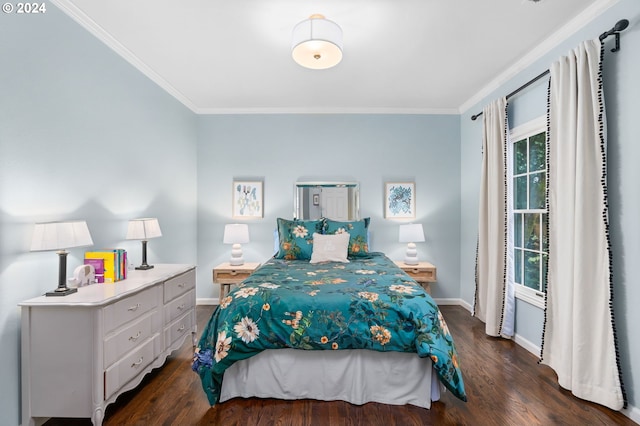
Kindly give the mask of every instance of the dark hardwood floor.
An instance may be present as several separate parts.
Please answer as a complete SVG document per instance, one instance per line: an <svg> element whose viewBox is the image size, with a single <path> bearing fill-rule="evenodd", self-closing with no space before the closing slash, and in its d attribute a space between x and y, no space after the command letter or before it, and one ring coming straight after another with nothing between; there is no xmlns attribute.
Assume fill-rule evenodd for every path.
<svg viewBox="0 0 640 426"><path fill-rule="evenodd" d="M374 403L358 406L343 402L325 402L309 400L285 401L270 399L236 399L210 407L200 384L199 377L190 370L192 348L189 341L167 361L164 366L150 374L137 389L124 394L106 410L105 425L223 425L227 426L238 425L383 425L387 426L436 425L635 425L635 423L620 413L578 399L559 387L554 373L549 367L537 365L537 358L513 342L489 337L484 334L484 325L461 307L442 306L441 310L455 339L460 358L469 400L466 404L447 392L429 410L412 406L392 406ZM50 419L45 426L82 426L91 424L89 419ZM213 310L213 306L197 306L198 329L202 330Z"/></svg>

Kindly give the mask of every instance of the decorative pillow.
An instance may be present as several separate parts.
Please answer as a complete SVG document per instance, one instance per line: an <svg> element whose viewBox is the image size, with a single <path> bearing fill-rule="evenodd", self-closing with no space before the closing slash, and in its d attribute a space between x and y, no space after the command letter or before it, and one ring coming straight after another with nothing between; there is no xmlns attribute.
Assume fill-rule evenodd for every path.
<svg viewBox="0 0 640 426"><path fill-rule="evenodd" d="M312 264L324 262L336 262L349 263L347 256L349 241L350 237L348 233L340 233L333 235L324 235L317 233L313 233L313 240L312 253L310 263Z"/></svg>
<svg viewBox="0 0 640 426"><path fill-rule="evenodd" d="M323 227L323 220L314 220L310 221L296 220L289 220L278 218L277 221L279 249L274 258L293 260L311 260L313 240L313 234L317 232L320 233Z"/></svg>
<svg viewBox="0 0 640 426"><path fill-rule="evenodd" d="M343 233L349 233L350 237L348 249L348 256L356 257L368 255L368 244L367 237L370 218L366 218L358 221L353 221L343 222L325 219L323 233L329 235Z"/></svg>

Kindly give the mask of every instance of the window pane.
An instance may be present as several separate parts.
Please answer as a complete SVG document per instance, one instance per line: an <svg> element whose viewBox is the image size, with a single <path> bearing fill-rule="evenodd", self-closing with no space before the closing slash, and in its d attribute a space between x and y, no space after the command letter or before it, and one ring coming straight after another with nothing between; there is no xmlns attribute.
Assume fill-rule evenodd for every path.
<svg viewBox="0 0 640 426"><path fill-rule="evenodd" d="M514 178L515 182L514 189L515 210L527 209L527 175Z"/></svg>
<svg viewBox="0 0 640 426"><path fill-rule="evenodd" d="M513 173L518 174L527 173L527 139L522 140L518 141L514 144L514 162Z"/></svg>
<svg viewBox="0 0 640 426"><path fill-rule="evenodd" d="M541 289L540 288L540 263L541 257L539 253L524 251L524 286L537 290Z"/></svg>
<svg viewBox="0 0 640 426"><path fill-rule="evenodd" d="M517 247L523 247L523 241L522 237L523 233L522 230L522 215L521 213L517 213L515 214L514 215L514 246Z"/></svg>
<svg viewBox="0 0 640 426"><path fill-rule="evenodd" d="M514 258L515 263L514 268L514 279L515 283L521 284L523 283L522 276L522 262L523 250L517 249L515 249Z"/></svg>
<svg viewBox="0 0 640 426"><path fill-rule="evenodd" d="M549 243L548 226L548 216L546 199L547 189L547 146L546 133L541 126L537 130L537 134L518 140L513 144L512 165L512 187L513 229L510 229L513 245L512 251L513 259L512 272L515 283L528 287L537 291L546 291L546 279L547 255Z"/></svg>
<svg viewBox="0 0 640 426"><path fill-rule="evenodd" d="M545 132L532 136L529 140L529 172L544 170L546 167L546 155L545 136Z"/></svg>
<svg viewBox="0 0 640 426"><path fill-rule="evenodd" d="M529 214L524 214L524 234L525 248L535 250L540 250L540 214L534 213Z"/></svg>
<svg viewBox="0 0 640 426"><path fill-rule="evenodd" d="M529 209L545 209L546 174L543 172L538 173L532 174L529 177Z"/></svg>

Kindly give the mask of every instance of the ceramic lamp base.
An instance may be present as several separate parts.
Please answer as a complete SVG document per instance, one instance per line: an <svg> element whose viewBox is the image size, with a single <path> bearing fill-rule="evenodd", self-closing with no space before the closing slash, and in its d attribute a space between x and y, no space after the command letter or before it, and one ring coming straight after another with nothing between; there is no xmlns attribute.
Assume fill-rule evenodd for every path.
<svg viewBox="0 0 640 426"><path fill-rule="evenodd" d="M229 264L233 266L239 266L244 264L243 254L242 251L241 244L235 243L237 244L233 244Z"/></svg>
<svg viewBox="0 0 640 426"><path fill-rule="evenodd" d="M417 256L417 252L415 243L408 243L404 261L405 264L410 265L417 265L419 262Z"/></svg>

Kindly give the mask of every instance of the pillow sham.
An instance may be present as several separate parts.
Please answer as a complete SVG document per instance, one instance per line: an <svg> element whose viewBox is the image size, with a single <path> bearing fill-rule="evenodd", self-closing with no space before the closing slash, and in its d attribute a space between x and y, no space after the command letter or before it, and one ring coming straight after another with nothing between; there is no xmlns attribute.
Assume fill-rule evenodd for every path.
<svg viewBox="0 0 640 426"><path fill-rule="evenodd" d="M313 238L312 253L310 263L312 264L324 262L336 262L349 263L347 256L350 237L348 233L340 233L333 235L325 235L317 233L313 233Z"/></svg>
<svg viewBox="0 0 640 426"><path fill-rule="evenodd" d="M348 249L348 256L355 257L364 256L368 256L368 241L367 237L370 218L366 218L356 221L350 221L344 222L325 219L324 224L324 234L330 235L342 233L348 233L350 237Z"/></svg>
<svg viewBox="0 0 640 426"><path fill-rule="evenodd" d="M322 232L323 225L323 220L317 220L307 221L299 220L288 220L278 217L277 222L279 249L274 258L293 260L311 260L313 240L313 234Z"/></svg>

